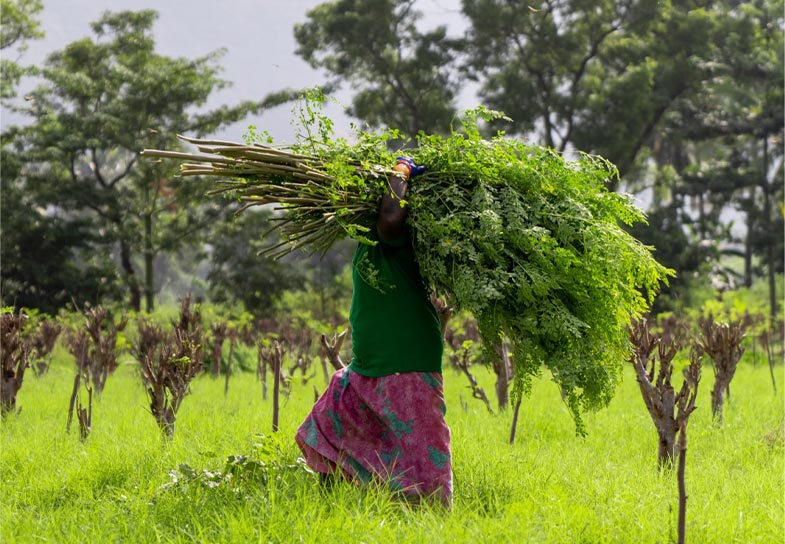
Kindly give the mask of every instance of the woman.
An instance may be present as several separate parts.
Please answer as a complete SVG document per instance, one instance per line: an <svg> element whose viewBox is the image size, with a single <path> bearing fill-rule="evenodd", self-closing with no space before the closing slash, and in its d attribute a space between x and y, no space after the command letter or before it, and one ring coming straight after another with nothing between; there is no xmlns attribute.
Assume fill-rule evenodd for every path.
<svg viewBox="0 0 785 544"><path fill-rule="evenodd" d="M408 209L403 200L410 180L426 169L416 165L411 157L398 157L390 183L390 191L381 199L375 231L368 233L375 245L359 243L353 258L353 293L350 316L354 354L350 366L335 373L327 389L298 430L296 439L310 467L328 478L337 473L356 482L383 481L392 489L414 500L433 496L449 507L452 499L452 471L449 429L444 419L445 407L441 366L443 346L439 318L420 274L406 222Z"/></svg>

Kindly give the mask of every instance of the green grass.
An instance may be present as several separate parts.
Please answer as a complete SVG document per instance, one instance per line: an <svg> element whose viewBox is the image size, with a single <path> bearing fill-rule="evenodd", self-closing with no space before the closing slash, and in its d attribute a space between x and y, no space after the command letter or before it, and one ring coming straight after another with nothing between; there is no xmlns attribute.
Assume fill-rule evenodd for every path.
<svg viewBox="0 0 785 544"><path fill-rule="evenodd" d="M464 376L446 370L447 417L453 433L455 504L451 512L425 506L414 508L396 501L383 489L361 488L344 483L325 490L296 461L299 453L291 437L313 402L313 384L324 390L320 372L307 386L295 385L290 399L282 401L281 432L271 435L271 402L261 399L261 386L250 373L232 377L228 398L223 395L223 380L198 377L180 412L174 439L162 440L152 417L146 410L146 399L133 364L125 364L109 380L101 402L94 406L92 435L82 444L76 428L66 435L65 428L73 369L65 356L41 379L29 374L17 399L23 410L2 423L0 434L1 517L0 542L429 542L599 542L664 543L676 541L677 491L675 473L657 473L656 434L630 370L609 408L586 418L588 438L575 437L573 424L554 384L544 379L535 382L532 394L522 405L515 446L507 444L512 413L490 417L482 403L471 398ZM686 482L688 494L687 541L703 543L783 542L784 421L783 394L774 395L767 366L741 367L732 384L732 396L722 429L711 422L709 395L714 373L705 367L696 410L689 422ZM241 470L234 479L209 488L202 479L172 487L169 472L183 464L196 470L224 471L227 457L240 454L265 465L256 473ZM492 376L480 367L475 370L488 395L492 394ZM779 371L780 392L785 386Z"/></svg>

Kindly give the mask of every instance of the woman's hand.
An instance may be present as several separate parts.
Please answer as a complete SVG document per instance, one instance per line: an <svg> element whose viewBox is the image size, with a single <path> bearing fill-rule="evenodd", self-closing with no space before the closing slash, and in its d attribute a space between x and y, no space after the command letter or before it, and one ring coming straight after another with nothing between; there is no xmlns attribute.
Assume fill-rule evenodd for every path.
<svg viewBox="0 0 785 544"><path fill-rule="evenodd" d="M393 170L403 173L407 180L422 174L426 171L426 167L417 165L412 156L400 156L396 158L396 164Z"/></svg>
<svg viewBox="0 0 785 544"><path fill-rule="evenodd" d="M396 157L396 163L393 169L396 173L389 181L390 190L383 197L380 204L377 222L377 231L382 240L394 240L402 234L408 213L408 209L403 202L408 186L409 179L425 172L425 167L416 165L413 158L408 156Z"/></svg>

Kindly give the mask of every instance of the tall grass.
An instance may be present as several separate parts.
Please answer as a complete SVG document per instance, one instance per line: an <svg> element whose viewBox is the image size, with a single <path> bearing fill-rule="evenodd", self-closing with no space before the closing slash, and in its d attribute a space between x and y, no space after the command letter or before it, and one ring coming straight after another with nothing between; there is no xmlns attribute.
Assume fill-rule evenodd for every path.
<svg viewBox="0 0 785 544"><path fill-rule="evenodd" d="M532 395L522 403L516 444L507 444L512 410L489 418L485 405L471 398L464 376L445 370L448 419L453 435L455 504L451 512L426 505L416 508L397 501L383 489L341 484L326 488L296 462L299 453L291 437L313 402L313 384L324 390L320 373L305 387L295 381L290 399L283 399L279 434L271 434L271 401L262 401L261 386L250 373L233 375L228 397L223 396L223 380L199 376L180 410L174 439L164 440L146 407L147 403L135 365L128 360L107 383L101 403L94 406L92 435L83 444L74 430L67 436L65 428L73 368L68 356L60 356L47 376L27 378L18 398L23 412L4 421L0 430L1 523L0 542L531 542L593 542L668 543L676 539L677 493L675 473L657 472L657 435L641 400L633 374L629 371L610 407L586 418L588 437L576 438L573 423L555 385L544 378L535 382ZM767 366L745 364L736 375L722 428L711 422L709 391L714 375L705 367L696 410L689 423L687 542L714 543L782 542L785 446L783 394L773 395ZM211 486L203 470L224 472L228 456L247 455L260 469ZM492 376L483 369L474 369L485 390L492 391ZM199 477L183 484L183 474L191 468ZM181 481L173 486L172 470Z"/></svg>

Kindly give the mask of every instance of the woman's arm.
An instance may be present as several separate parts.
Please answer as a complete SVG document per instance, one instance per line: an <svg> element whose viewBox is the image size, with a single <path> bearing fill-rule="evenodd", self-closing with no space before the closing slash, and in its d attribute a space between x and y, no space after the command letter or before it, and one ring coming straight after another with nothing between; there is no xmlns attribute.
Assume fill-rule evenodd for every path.
<svg viewBox="0 0 785 544"><path fill-rule="evenodd" d="M408 189L409 179L424 172L426 168L416 165L411 157L398 157L397 162L393 169L395 173L389 180L390 191L386 192L381 200L379 210L377 222L377 231L381 239L389 241L398 238L403 232L408 212L408 207L401 204Z"/></svg>

